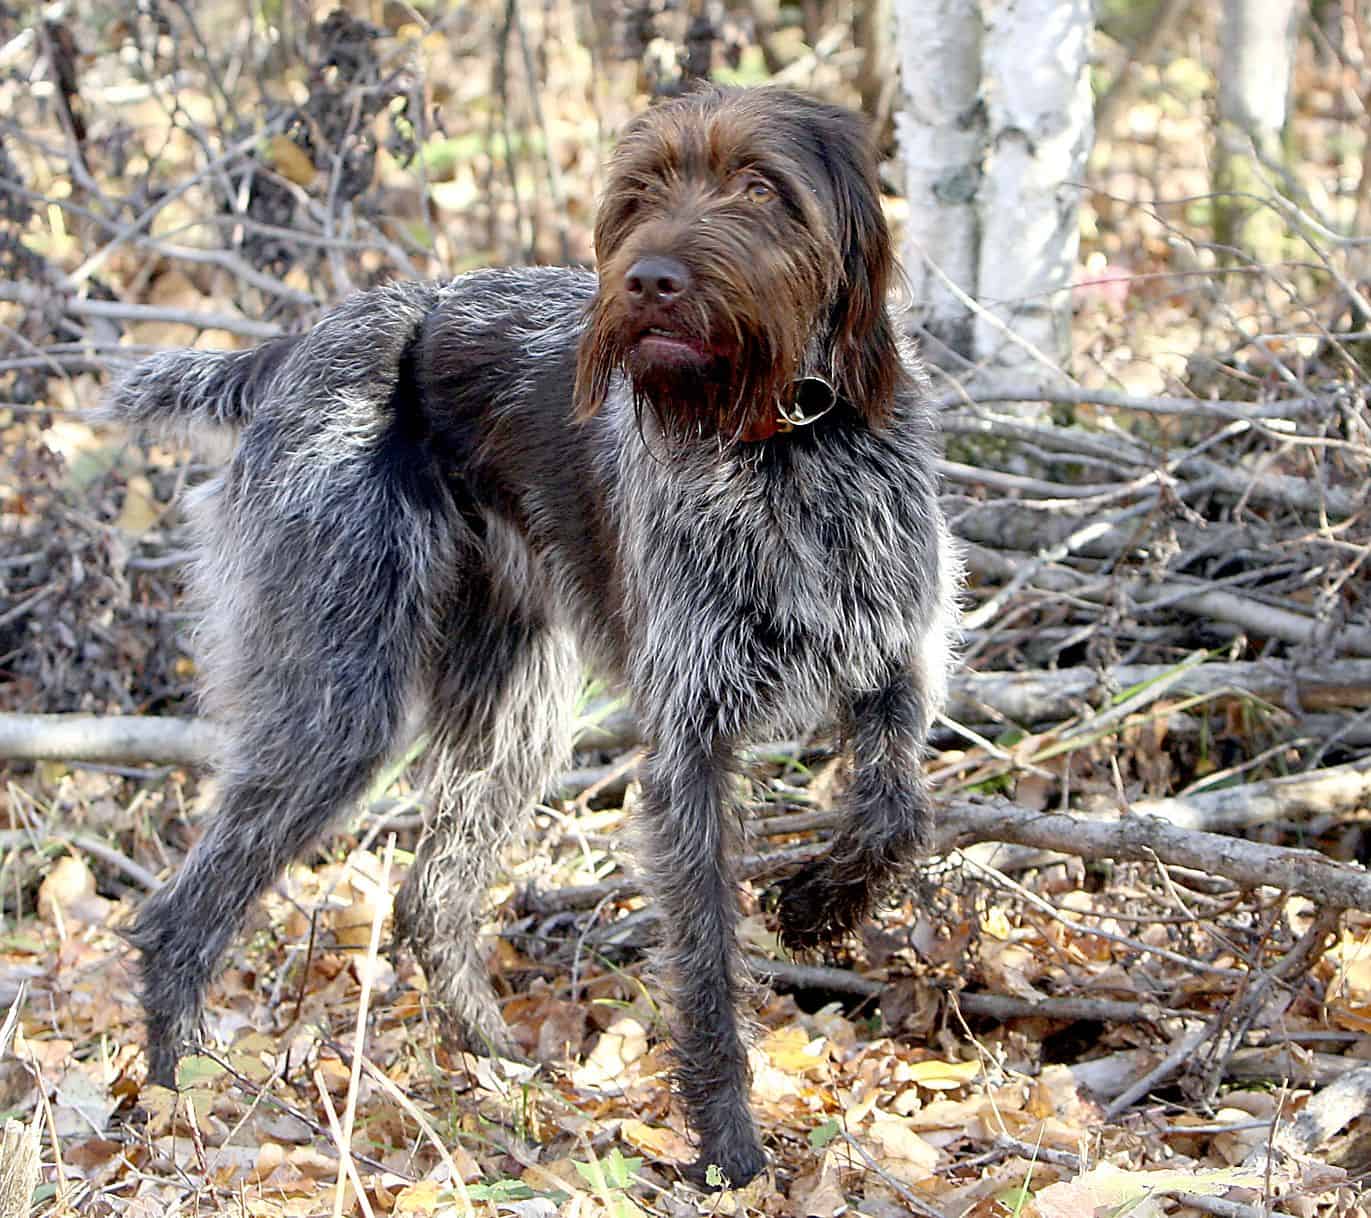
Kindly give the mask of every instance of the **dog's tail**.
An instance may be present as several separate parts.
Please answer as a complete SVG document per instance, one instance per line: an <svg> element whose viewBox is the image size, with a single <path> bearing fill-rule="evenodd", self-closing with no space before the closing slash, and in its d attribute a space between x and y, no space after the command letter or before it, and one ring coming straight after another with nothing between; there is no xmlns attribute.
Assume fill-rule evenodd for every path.
<svg viewBox="0 0 1371 1218"><path fill-rule="evenodd" d="M144 359L114 384L99 412L108 420L130 425L185 425L237 429L248 423L270 380L292 348L302 340L299 336L273 339L251 350L229 352L190 350L166 351Z"/></svg>

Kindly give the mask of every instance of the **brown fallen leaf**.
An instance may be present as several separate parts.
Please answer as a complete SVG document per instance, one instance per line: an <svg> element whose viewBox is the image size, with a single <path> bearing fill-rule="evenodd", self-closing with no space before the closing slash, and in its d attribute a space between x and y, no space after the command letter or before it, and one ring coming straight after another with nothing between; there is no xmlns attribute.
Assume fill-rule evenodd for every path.
<svg viewBox="0 0 1371 1218"><path fill-rule="evenodd" d="M792 1212L800 1218L836 1218L848 1209L848 1202L841 1186L841 1166L839 1157L830 1152L826 1152L815 1172L800 1177L791 1187L789 1196Z"/></svg>
<svg viewBox="0 0 1371 1218"><path fill-rule="evenodd" d="M650 1126L638 1120L630 1119L620 1122L619 1135L634 1148L642 1150L659 1159L678 1164L691 1162L694 1157L694 1149L684 1136L668 1128Z"/></svg>
<svg viewBox="0 0 1371 1218"><path fill-rule="evenodd" d="M37 906L39 914L44 920L59 926L69 922L85 925L102 923L107 919L110 903L97 895L95 879L83 859L75 855L65 855L54 862L39 887Z"/></svg>

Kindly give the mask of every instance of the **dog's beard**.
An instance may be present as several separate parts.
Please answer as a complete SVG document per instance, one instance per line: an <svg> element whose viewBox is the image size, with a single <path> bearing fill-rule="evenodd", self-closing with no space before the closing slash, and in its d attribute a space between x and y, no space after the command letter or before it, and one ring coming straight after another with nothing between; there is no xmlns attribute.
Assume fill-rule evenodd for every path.
<svg viewBox="0 0 1371 1218"><path fill-rule="evenodd" d="M719 301L701 293L686 309L666 311L646 322L632 318L613 292L600 294L591 306L578 354L576 405L578 417L588 418L606 398L612 381L622 377L629 389L638 419L651 419L657 432L671 442L705 441L730 444L743 438L760 423L775 419L779 408L789 402L810 350L814 321L781 304L766 309L753 293L736 292Z"/></svg>
<svg viewBox="0 0 1371 1218"><path fill-rule="evenodd" d="M684 442L694 438L711 437L727 431L732 413L734 371L730 359L715 354L701 353L694 358L663 356L660 352L644 352L640 346L629 349L620 365L628 380L636 409L650 413L661 433L669 439Z"/></svg>
<svg viewBox="0 0 1371 1218"><path fill-rule="evenodd" d="M727 342L671 341L649 337L628 343L615 357L615 366L628 380L636 412L652 417L658 431L670 441L684 443L703 439L728 445L742 438L761 417L774 418L797 376L797 360L773 351L768 343L751 335Z"/></svg>

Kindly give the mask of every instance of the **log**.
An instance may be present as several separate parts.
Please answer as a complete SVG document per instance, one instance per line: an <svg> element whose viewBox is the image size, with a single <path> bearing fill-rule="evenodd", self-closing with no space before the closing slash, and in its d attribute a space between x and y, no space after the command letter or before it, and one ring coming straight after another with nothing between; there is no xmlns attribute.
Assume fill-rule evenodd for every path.
<svg viewBox="0 0 1371 1218"><path fill-rule="evenodd" d="M168 717L0 714L0 760L59 760L111 764L162 763L194 766L209 761L218 735L207 721ZM1371 660L1351 659L1293 669L1284 661L1208 663L1191 668L1168 689L1173 696L1252 696L1280 706L1311 711L1371 707ZM1080 666L1047 672L960 672L952 678L947 716L959 722L974 723L1000 717L1024 726L1060 722L1105 697L1098 671ZM639 733L631 712L621 704L598 716L579 736L579 747L618 750L637 742ZM1122 665L1109 671L1110 686L1123 691L1168 677L1176 665Z"/></svg>

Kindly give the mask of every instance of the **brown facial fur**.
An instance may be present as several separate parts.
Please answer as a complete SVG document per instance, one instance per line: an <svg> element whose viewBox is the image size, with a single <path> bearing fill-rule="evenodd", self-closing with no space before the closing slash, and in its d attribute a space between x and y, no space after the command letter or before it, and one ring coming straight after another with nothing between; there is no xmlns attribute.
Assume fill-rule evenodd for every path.
<svg viewBox="0 0 1371 1218"><path fill-rule="evenodd" d="M886 421L901 372L885 300L893 270L891 244L879 201L874 157L860 119L845 111L789 91L764 89L739 92L707 90L656 106L627 129L613 155L595 234L600 286L578 355L575 412L583 420L600 409L615 371L627 372L639 404L650 408L668 436L741 435L761 416L793 402L797 377L820 374L873 426ZM673 257L689 271L690 287L668 304L645 306L624 288L631 268L650 255ZM680 341L642 343L651 330Z"/></svg>

